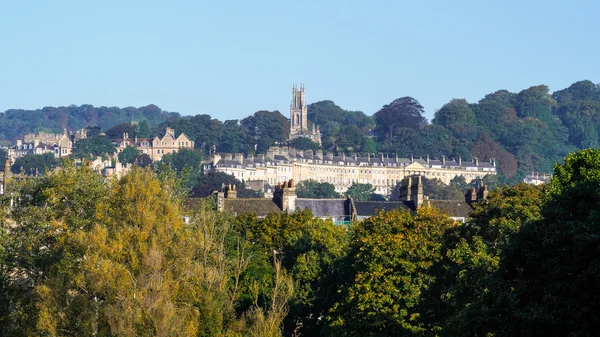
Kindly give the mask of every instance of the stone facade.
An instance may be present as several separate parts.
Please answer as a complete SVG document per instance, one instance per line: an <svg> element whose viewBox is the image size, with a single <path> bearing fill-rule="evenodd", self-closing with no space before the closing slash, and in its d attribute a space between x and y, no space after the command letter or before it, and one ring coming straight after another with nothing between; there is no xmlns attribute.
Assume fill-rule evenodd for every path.
<svg viewBox="0 0 600 337"><path fill-rule="evenodd" d="M23 157L27 155L53 153L55 158L59 158L68 156L72 153L73 143L70 136L66 135L66 129L64 134L51 134L47 133L31 134L25 135L23 140L17 140L17 145L8 150L8 158L13 162L18 158Z"/></svg>
<svg viewBox="0 0 600 337"><path fill-rule="evenodd" d="M312 125L309 131L308 122L307 106L305 98L305 90L302 84L299 89L295 86L293 86L292 99L290 106L290 140L300 137L305 137L310 139L316 143L321 144L321 136L319 127Z"/></svg>
<svg viewBox="0 0 600 337"><path fill-rule="evenodd" d="M146 154L154 161L160 161L164 155L174 153L183 148L194 149L194 141L191 141L188 136L182 133L176 138L174 129L166 127L165 135L161 138L157 137L151 138L137 138L139 137L130 138L128 134L124 133L122 138L112 140L118 153L122 152L128 146L133 146L142 153Z"/></svg>
<svg viewBox="0 0 600 337"><path fill-rule="evenodd" d="M325 154L321 151L298 151L292 148L284 147L270 147L266 155L246 156L239 154L214 154L210 161L203 163L204 172L216 171L231 174L241 181L262 180L275 187L278 183L292 179L297 182L312 180L334 184L337 193L343 193L354 183L371 183L378 194L389 195L395 186L406 177L413 175L420 175L430 179L438 179L447 184L457 176L463 176L468 183L489 174L496 174L495 160L488 162L480 161L476 158L472 161L463 161L460 157L448 161L444 156L440 159L420 158L400 158L396 155L390 157L383 154L363 156L353 155L353 156Z"/></svg>

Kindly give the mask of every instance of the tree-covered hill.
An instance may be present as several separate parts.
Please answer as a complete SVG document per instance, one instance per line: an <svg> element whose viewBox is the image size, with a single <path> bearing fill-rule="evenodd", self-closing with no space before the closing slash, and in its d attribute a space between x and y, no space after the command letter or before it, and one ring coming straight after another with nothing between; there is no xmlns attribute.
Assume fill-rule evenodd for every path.
<svg viewBox="0 0 600 337"><path fill-rule="evenodd" d="M414 97L406 96L395 99L370 116L360 111L346 110L329 100L316 102L308 105L309 126L318 125L322 135L322 149L326 152L353 154L382 152L407 156L441 158L461 157L469 161L474 156L482 160L496 158L502 182L513 183L521 180L524 174L532 171L551 172L555 164L562 161L566 154L577 149L600 146L600 86L588 80L574 83L568 88L551 92L547 85L536 85L516 93L505 90L493 91L474 104L460 98L452 100L439 108L429 123L423 115L425 109ZM61 131L66 127L72 130L87 126L98 126L104 130L129 121L147 120L153 135L162 135L166 126L174 128L177 134L184 132L195 141L196 147L205 153L215 149L222 152L265 153L269 146L286 144L290 130L287 115L276 111L261 110L243 119L221 121L209 115L184 116L164 111L154 105L138 108L94 107L89 105L49 108L37 110L9 110L0 115L0 139L13 141L24 134L34 131ZM290 144L300 149L316 149L320 146L305 139L298 139ZM122 124L115 134L125 129Z"/></svg>
<svg viewBox="0 0 600 337"><path fill-rule="evenodd" d="M95 107L91 105L83 105L79 106L73 105L66 107L47 107L35 110L11 109L0 114L0 140L14 141L31 132L62 132L65 128L69 130L77 130L85 127L98 126L105 130L122 123L145 120L152 126L160 123L169 118L180 116L179 114L165 111L151 104L140 108L130 107L121 108L115 107Z"/></svg>

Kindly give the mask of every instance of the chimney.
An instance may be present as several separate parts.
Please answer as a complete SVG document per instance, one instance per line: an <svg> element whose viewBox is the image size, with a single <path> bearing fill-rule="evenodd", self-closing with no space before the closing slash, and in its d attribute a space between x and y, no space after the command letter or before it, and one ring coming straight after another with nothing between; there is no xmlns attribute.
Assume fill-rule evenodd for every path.
<svg viewBox="0 0 600 337"><path fill-rule="evenodd" d="M419 176L413 177L413 182L411 186L410 195L410 199L414 202L415 206L415 208L419 208L423 203L423 187L420 174Z"/></svg>
<svg viewBox="0 0 600 337"><path fill-rule="evenodd" d="M3 194L7 194L8 192L7 188L11 178L11 163L9 159L6 159L4 168L3 179Z"/></svg>
<svg viewBox="0 0 600 337"><path fill-rule="evenodd" d="M480 202L487 199L489 193L488 186L486 185L481 185L477 194L477 201Z"/></svg>
<svg viewBox="0 0 600 337"><path fill-rule="evenodd" d="M226 187L225 194L225 198L232 199L237 199L237 192L235 184L230 184L230 185Z"/></svg>
<svg viewBox="0 0 600 337"><path fill-rule="evenodd" d="M479 166L479 161L477 157L473 157L473 161L475 162L475 166Z"/></svg>
<svg viewBox="0 0 600 337"><path fill-rule="evenodd" d="M411 201L410 197L411 197L410 193L411 189L412 179L409 175L409 177L405 177L401 182L399 186L399 200L402 201Z"/></svg>
<svg viewBox="0 0 600 337"><path fill-rule="evenodd" d="M409 157L411 164L414 160L414 158L412 152L409 156Z"/></svg>
<svg viewBox="0 0 600 337"><path fill-rule="evenodd" d="M426 163L429 163L430 162L430 158L428 153L426 156Z"/></svg>
<svg viewBox="0 0 600 337"><path fill-rule="evenodd" d="M477 192L475 188L474 187L470 187L472 188L469 188L465 196L465 199L468 204L470 204L477 201Z"/></svg>
<svg viewBox="0 0 600 337"><path fill-rule="evenodd" d="M342 152L342 160L345 162L346 161L346 157L345 152Z"/></svg>
<svg viewBox="0 0 600 337"><path fill-rule="evenodd" d="M382 163L384 162L384 155L382 151L380 154L380 158Z"/></svg>
<svg viewBox="0 0 600 337"><path fill-rule="evenodd" d="M224 211L224 205L225 193L222 188L221 190L220 190L216 193L217 195L217 210L221 212Z"/></svg>
<svg viewBox="0 0 600 337"><path fill-rule="evenodd" d="M396 152L395 157L395 162L398 163L398 155Z"/></svg>
<svg viewBox="0 0 600 337"><path fill-rule="evenodd" d="M321 150L316 150L316 153L315 154L317 159L322 160L323 160L323 151Z"/></svg>
<svg viewBox="0 0 600 337"><path fill-rule="evenodd" d="M444 155L442 155L442 165L445 165L446 161L446 159Z"/></svg>
<svg viewBox="0 0 600 337"><path fill-rule="evenodd" d="M333 160L333 153L329 152L331 153L328 153L326 157L327 157L328 160Z"/></svg>
<svg viewBox="0 0 600 337"><path fill-rule="evenodd" d="M287 183L284 182L282 190L282 211L290 213L294 212L296 208L295 203L297 195L296 197L294 180L290 179Z"/></svg>
<svg viewBox="0 0 600 337"><path fill-rule="evenodd" d="M253 161L254 159L254 155L252 154L248 154L246 158L248 159L246 160Z"/></svg>
<svg viewBox="0 0 600 337"><path fill-rule="evenodd" d="M356 153L354 153L354 160L357 161L358 159L358 154Z"/></svg>
<svg viewBox="0 0 600 337"><path fill-rule="evenodd" d="M460 155L458 158L458 165L461 166L462 164L462 160Z"/></svg>
<svg viewBox="0 0 600 337"><path fill-rule="evenodd" d="M494 166L492 167L496 167L496 162L495 158L492 158L491 160L491 164Z"/></svg>

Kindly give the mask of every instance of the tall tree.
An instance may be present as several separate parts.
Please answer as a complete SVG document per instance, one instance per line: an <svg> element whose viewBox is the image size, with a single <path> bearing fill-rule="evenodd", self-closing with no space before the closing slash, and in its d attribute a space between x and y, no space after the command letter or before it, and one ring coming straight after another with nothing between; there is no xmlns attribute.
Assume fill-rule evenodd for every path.
<svg viewBox="0 0 600 337"><path fill-rule="evenodd" d="M340 288L344 295L333 308L328 318L330 325L329 335L360 336L383 336L416 335L423 333L425 328L416 322L421 293L427 289L435 279L426 272L433 264L441 259L441 239L445 231L454 226L454 222L434 209L420 208L414 216L407 212L395 211L377 214L355 225L348 260L349 275L342 279Z"/></svg>
<svg viewBox="0 0 600 337"><path fill-rule="evenodd" d="M325 199L338 198L341 196L335 191L335 187L333 184L325 182L321 183L313 180L300 181L296 186L296 192L298 197L302 198Z"/></svg>
<svg viewBox="0 0 600 337"><path fill-rule="evenodd" d="M423 106L415 99L407 96L399 98L386 105L374 114L376 125L375 131L379 136L380 139L386 139L391 140L398 128L402 128L417 129L425 124L426 120L423 116L424 110Z"/></svg>

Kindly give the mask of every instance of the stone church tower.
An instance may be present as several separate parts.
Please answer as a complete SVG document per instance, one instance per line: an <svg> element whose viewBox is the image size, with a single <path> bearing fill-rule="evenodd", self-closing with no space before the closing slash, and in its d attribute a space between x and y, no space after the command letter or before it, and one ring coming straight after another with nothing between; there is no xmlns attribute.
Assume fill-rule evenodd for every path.
<svg viewBox="0 0 600 337"><path fill-rule="evenodd" d="M308 129L307 106L305 100L305 90L302 83L299 90L295 85L293 86L292 99L290 107L291 132L292 134L305 133Z"/></svg>
<svg viewBox="0 0 600 337"><path fill-rule="evenodd" d="M292 99L290 106L290 140L300 137L310 138L314 142L321 144L321 139L320 130L318 126L315 128L314 124L311 129L308 128L308 122L307 105L305 99L305 87L301 84L299 89L296 85L293 86Z"/></svg>

